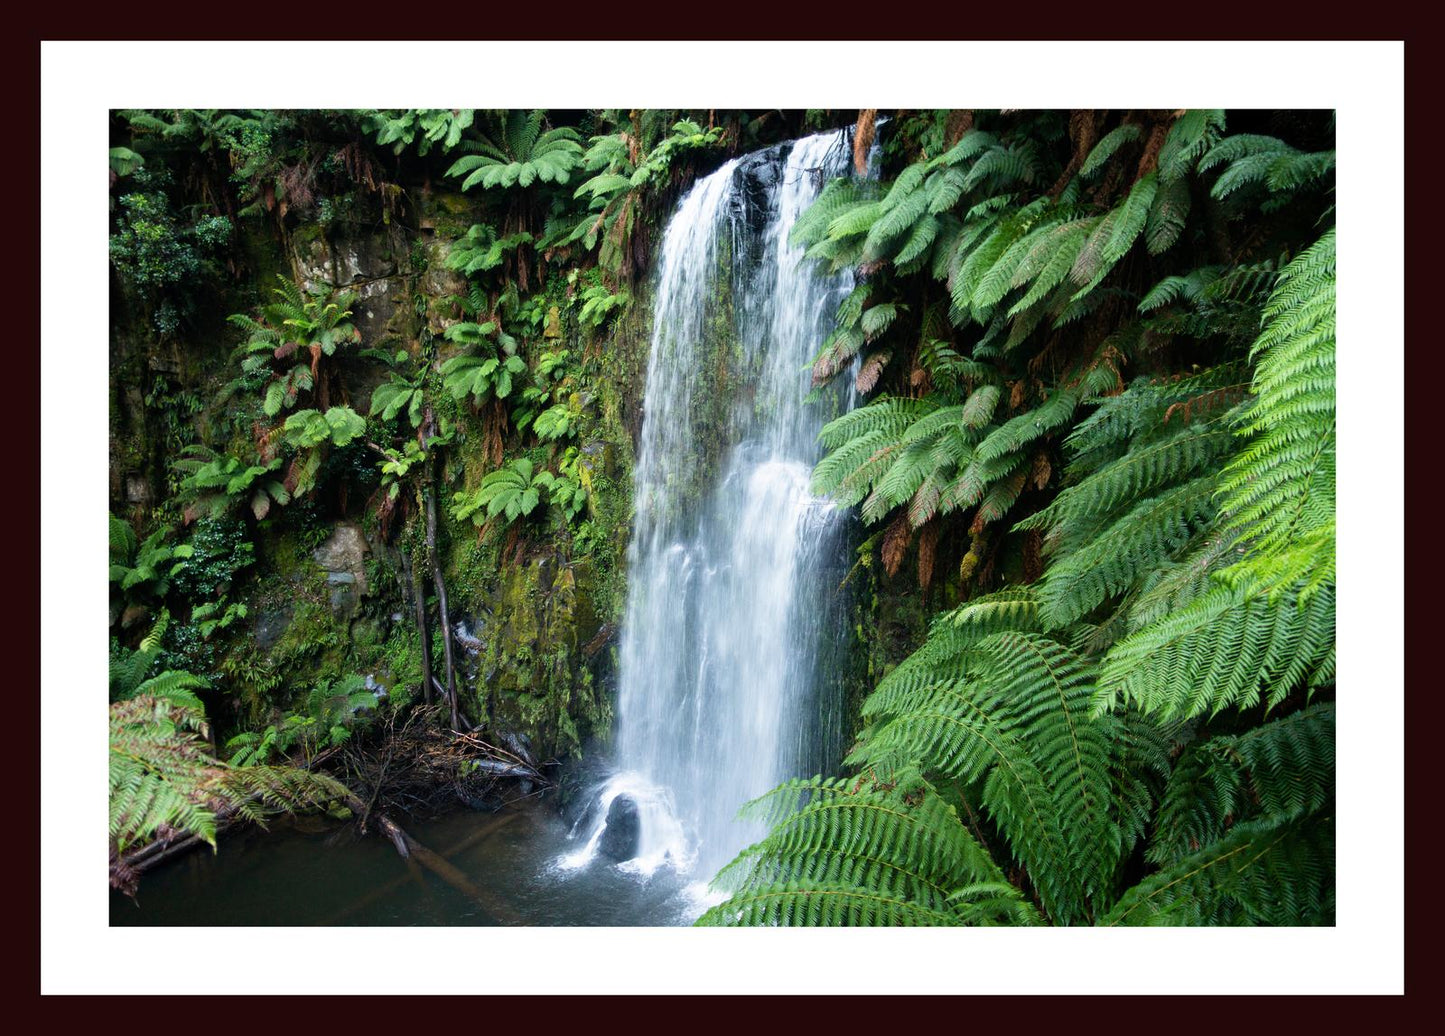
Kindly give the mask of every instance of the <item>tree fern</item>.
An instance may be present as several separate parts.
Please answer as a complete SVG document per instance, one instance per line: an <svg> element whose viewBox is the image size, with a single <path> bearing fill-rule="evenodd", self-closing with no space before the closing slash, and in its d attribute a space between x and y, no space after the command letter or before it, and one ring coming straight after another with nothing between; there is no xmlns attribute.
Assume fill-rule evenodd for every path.
<svg viewBox="0 0 1445 1036"><path fill-rule="evenodd" d="M1198 163L1199 172L1206 172L1217 168L1221 170L1211 189L1211 195L1217 199L1223 199L1240 190L1254 185L1266 186L1274 197L1293 191L1323 177L1334 169L1335 155L1334 151L1306 154L1274 137L1249 134L1236 134L1218 142Z"/></svg>
<svg viewBox="0 0 1445 1036"><path fill-rule="evenodd" d="M1138 141L1142 132L1138 125L1126 122L1107 133L1094 145L1086 159L1079 168L1079 175L1087 179L1092 177L1104 167L1119 149L1132 142Z"/></svg>
<svg viewBox="0 0 1445 1036"><path fill-rule="evenodd" d="M728 902L704 914L698 924L858 924L925 925L996 922L1000 917L1028 921L1033 912L984 850L927 782L903 773L888 781L791 781L746 807L743 814L763 818L774 824L769 836L739 857L717 877L717 885L733 892Z"/></svg>
<svg viewBox="0 0 1445 1036"><path fill-rule="evenodd" d="M1105 724L1087 722L1087 705L1091 691L1091 669L1062 645L1042 636L1009 632L989 635L959 654L963 678L921 685L907 676L885 679L863 709L873 725L848 762L882 772L923 764L932 773L972 783L983 782L983 804L1007 835L1012 849L1035 877L1045 910L1062 924L1081 916L1109 882L1120 839L1110 815L1109 746Z"/></svg>
<svg viewBox="0 0 1445 1036"><path fill-rule="evenodd" d="M1197 162L1219 138L1225 128L1225 114L1222 110L1190 109L1182 113L1171 125L1158 155L1158 167L1161 178L1166 182L1179 179L1188 174Z"/></svg>
<svg viewBox="0 0 1445 1036"><path fill-rule="evenodd" d="M163 640L170 623L169 611L162 609L156 621L133 651L122 650L112 655L109 670L109 694L112 702L145 697L162 700L175 706L193 711L198 718L204 719L205 708L195 692L210 688L209 681L188 671L168 669L152 674L161 657Z"/></svg>
<svg viewBox="0 0 1445 1036"><path fill-rule="evenodd" d="M462 178L461 189L465 191L479 184L485 189L518 187L527 188L535 182L565 184L582 162L583 152L579 136L573 128L564 126L542 131L544 112L536 110L529 112L510 111L498 139L484 138L475 145L476 153L465 155L448 167L446 176Z"/></svg>
<svg viewBox="0 0 1445 1036"><path fill-rule="evenodd" d="M1145 227L1146 246L1151 255L1161 255L1174 245L1180 238L1185 228L1192 204L1192 198L1188 181L1182 178L1161 180L1149 211Z"/></svg>
<svg viewBox="0 0 1445 1036"><path fill-rule="evenodd" d="M1053 113L976 113L988 127L903 167L888 186L840 182L822 192L829 204L800 222L809 254L839 265L862 264L863 282L844 303L814 372L821 382L862 354L872 387L906 371L908 384L825 427L813 486L888 528L885 563L910 527L957 532L946 516L968 508L973 542L960 567L962 596L982 556L1033 583L977 597L934 620L922 645L882 679L862 707L864 727L844 764L857 775L806 793L782 788L772 833L725 872L733 898L708 914L708 923L1082 923L1329 923L1333 917L1334 454L1333 231L1280 270L1308 213L1295 203L1329 191L1334 152L1302 150L1275 138L1225 137L1225 112L1138 113L1113 129ZM805 809L830 795L891 793L895 775L918 773L1005 877L935 868L926 887L894 869L888 840L909 835L878 825L874 843ZM1052 500L996 542L984 526L1058 485ZM905 304L920 318L907 322L862 314ZM1248 204L1263 214L1245 234L1230 225ZM922 807L917 785L899 777L909 806ZM1322 696L1280 720L1270 714ZM863 859L836 846L864 844ZM984 914L947 913L970 903Z"/></svg>
<svg viewBox="0 0 1445 1036"><path fill-rule="evenodd" d="M1066 388L1055 392L1038 408L1018 415L992 431L979 443L976 453L979 462L987 462L1018 451L1035 440L1067 423L1078 404L1078 395Z"/></svg>
<svg viewBox="0 0 1445 1036"><path fill-rule="evenodd" d="M1124 200L1098 222L1082 245L1068 274L1069 278L1078 289L1071 298L1076 300L1091 292L1108 274L1130 249L1144 230L1158 189L1157 174L1150 173L1135 183Z"/></svg>
<svg viewBox="0 0 1445 1036"><path fill-rule="evenodd" d="M1079 549L1101 530L1110 516L1119 516L1122 508L1209 471L1231 452L1234 441L1229 424L1222 417L1186 426L1181 421L1175 435L1129 450L1112 460L1106 460L1081 481L1062 490L1050 505L1017 525L1026 529L1049 528L1048 546L1061 553Z"/></svg>
<svg viewBox="0 0 1445 1036"><path fill-rule="evenodd" d="M1215 479L1211 472L1142 500L1079 547L1056 558L1047 570L1040 593L1042 609L1050 624L1065 625L1080 618L1107 599L1132 587L1140 578L1176 555L1212 519Z"/></svg>

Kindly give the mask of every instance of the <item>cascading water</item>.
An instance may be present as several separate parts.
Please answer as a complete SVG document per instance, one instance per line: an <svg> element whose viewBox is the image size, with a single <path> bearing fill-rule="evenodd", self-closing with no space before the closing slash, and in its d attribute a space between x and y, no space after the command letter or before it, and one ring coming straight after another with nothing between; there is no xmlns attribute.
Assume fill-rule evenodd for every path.
<svg viewBox="0 0 1445 1036"><path fill-rule="evenodd" d="M705 881L763 830L735 819L739 806L790 777L818 772L834 763L841 746L837 662L842 630L842 515L808 490L820 428L845 402L834 397L811 401L809 364L829 330L837 304L853 285L849 275L828 276L788 243L788 232L826 180L847 168L848 136L843 132L812 136L733 160L692 187L668 224L662 247L635 486L635 517L629 556L629 594L621 638L615 772L574 834L580 846L562 865L580 867L608 848L608 816L619 825L619 799L629 807L621 867L646 875L665 864Z"/></svg>

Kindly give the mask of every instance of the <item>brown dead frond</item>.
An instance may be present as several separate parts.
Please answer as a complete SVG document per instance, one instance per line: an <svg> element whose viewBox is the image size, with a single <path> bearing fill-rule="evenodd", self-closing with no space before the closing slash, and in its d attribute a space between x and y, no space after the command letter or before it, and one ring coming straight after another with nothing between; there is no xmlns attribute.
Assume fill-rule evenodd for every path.
<svg viewBox="0 0 1445 1036"><path fill-rule="evenodd" d="M861 177L866 176L868 169L868 155L875 138L878 109L861 109L856 123L853 144L853 160L856 173Z"/></svg>
<svg viewBox="0 0 1445 1036"><path fill-rule="evenodd" d="M856 390L864 394L871 392L876 385L884 369L891 358L891 352L887 351L872 354L859 371L855 381Z"/></svg>
<svg viewBox="0 0 1445 1036"><path fill-rule="evenodd" d="M1228 407L1247 396L1250 386L1245 382L1237 385L1224 386L1204 393L1191 399L1174 403L1166 409L1163 420L1164 425L1168 423L1172 416L1178 413L1186 423L1193 420L1197 414Z"/></svg>
<svg viewBox="0 0 1445 1036"><path fill-rule="evenodd" d="M1049 192L1052 198L1057 199L1081 167L1097 141L1099 121L1105 113L1094 110L1074 110L1070 113L1068 133L1073 146L1073 152L1068 164Z"/></svg>
<svg viewBox="0 0 1445 1036"><path fill-rule="evenodd" d="M949 116L945 128L945 150L950 149L958 143L964 135L973 127L974 113L970 108L966 110L953 110Z"/></svg>
<svg viewBox="0 0 1445 1036"><path fill-rule="evenodd" d="M1169 120L1154 125L1148 137L1134 177L1136 181L1147 175L1156 168L1159 154L1169 129Z"/></svg>
<svg viewBox="0 0 1445 1036"><path fill-rule="evenodd" d="M284 425L280 424L269 427L263 425L260 421L255 421L252 429L253 439L261 459L266 462L273 460L276 453L276 439L283 429Z"/></svg>
<svg viewBox="0 0 1445 1036"><path fill-rule="evenodd" d="M351 141L335 152L334 158L346 171L351 180L373 192L377 190L380 183L380 177L368 151L362 148L359 142Z"/></svg>
<svg viewBox="0 0 1445 1036"><path fill-rule="evenodd" d="M901 512L885 532L882 544L882 558L886 572L890 577L896 575L903 561L912 537L912 530L906 512Z"/></svg>
<svg viewBox="0 0 1445 1036"><path fill-rule="evenodd" d="M300 456L293 457L288 463L282 481L288 493L294 493L299 482L301 473Z"/></svg>
<svg viewBox="0 0 1445 1036"><path fill-rule="evenodd" d="M1042 574L1044 567L1041 550L1042 542L1042 533L1038 530L1028 530L1024 538L1023 551L1023 582L1032 583L1038 580Z"/></svg>
<svg viewBox="0 0 1445 1036"><path fill-rule="evenodd" d="M307 209L314 203L312 179L312 171L302 163L282 168L278 178L281 186L280 213L283 217L290 208Z"/></svg>
<svg viewBox="0 0 1445 1036"><path fill-rule="evenodd" d="M1052 466L1045 450L1040 450L1034 456L1028 476L1029 482L1037 489L1042 489L1046 487L1052 474Z"/></svg>
<svg viewBox="0 0 1445 1036"><path fill-rule="evenodd" d="M1025 398L1027 391L1027 383L1025 379L1020 379L1013 382L1008 386L1010 391L1009 404L1011 410L1017 410L1022 404Z"/></svg>
<svg viewBox="0 0 1445 1036"><path fill-rule="evenodd" d="M920 590L928 591L932 581L937 550L942 528L942 523L935 518L928 521L919 531L918 556L918 578Z"/></svg>

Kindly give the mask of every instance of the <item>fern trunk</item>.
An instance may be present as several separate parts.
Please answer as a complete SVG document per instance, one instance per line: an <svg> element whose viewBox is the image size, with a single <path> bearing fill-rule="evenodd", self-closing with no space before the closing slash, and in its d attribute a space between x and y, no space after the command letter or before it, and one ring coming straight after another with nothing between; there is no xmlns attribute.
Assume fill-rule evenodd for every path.
<svg viewBox="0 0 1445 1036"><path fill-rule="evenodd" d="M441 569L437 547L437 521L434 489L429 486L425 491L427 523L427 548L438 597L438 606L446 671L446 685L451 725L454 730L460 729L455 667L447 594L444 577Z"/></svg>

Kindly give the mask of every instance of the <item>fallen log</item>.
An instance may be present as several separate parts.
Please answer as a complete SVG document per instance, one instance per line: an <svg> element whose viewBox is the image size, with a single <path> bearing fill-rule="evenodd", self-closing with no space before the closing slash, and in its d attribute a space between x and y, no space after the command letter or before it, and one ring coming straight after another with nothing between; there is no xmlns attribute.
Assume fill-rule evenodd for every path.
<svg viewBox="0 0 1445 1036"><path fill-rule="evenodd" d="M480 888L460 869L410 836L384 813L378 817L378 825L393 843L400 855L409 861L413 860L469 899L484 911L504 925L521 925L526 922L503 901Z"/></svg>
<svg viewBox="0 0 1445 1036"><path fill-rule="evenodd" d="M389 817L383 813L377 815L377 826L390 840L403 859L414 860L475 903L479 907L502 923L518 925L525 923L510 907L474 884L467 875L448 861L414 839ZM348 805L355 811L361 802L354 798Z"/></svg>
<svg viewBox="0 0 1445 1036"><path fill-rule="evenodd" d="M325 926L334 926L389 895L412 878L418 865L409 858L409 874L402 875L375 889L346 907L321 924ZM450 858L466 850L507 824L515 821L520 814L513 812L506 812L494 818L491 822L482 824L466 837L442 853L443 857Z"/></svg>

